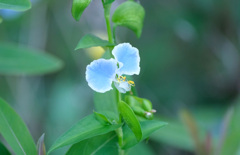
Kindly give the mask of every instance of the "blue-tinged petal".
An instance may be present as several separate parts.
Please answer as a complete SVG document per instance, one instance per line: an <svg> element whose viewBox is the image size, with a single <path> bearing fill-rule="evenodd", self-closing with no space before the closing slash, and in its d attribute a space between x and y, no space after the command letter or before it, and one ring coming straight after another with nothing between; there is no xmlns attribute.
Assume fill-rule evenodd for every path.
<svg viewBox="0 0 240 155"><path fill-rule="evenodd" d="M117 88L120 93L126 93L126 92L131 90L131 85L128 84L128 82L121 82L115 81L114 84L116 88Z"/></svg>
<svg viewBox="0 0 240 155"><path fill-rule="evenodd" d="M95 60L88 65L86 71L86 79L88 83L89 86L94 90L98 92L103 93L112 89L111 85L113 80L115 79L117 67L117 61L113 59L105 60L107 59L97 59L99 60Z"/></svg>
<svg viewBox="0 0 240 155"><path fill-rule="evenodd" d="M133 47L128 43L123 43L114 47L114 48L112 52L115 58L119 63L119 68L117 72L118 75L124 75L122 74L131 75L136 74L137 76L140 72L140 59L139 52L137 48Z"/></svg>

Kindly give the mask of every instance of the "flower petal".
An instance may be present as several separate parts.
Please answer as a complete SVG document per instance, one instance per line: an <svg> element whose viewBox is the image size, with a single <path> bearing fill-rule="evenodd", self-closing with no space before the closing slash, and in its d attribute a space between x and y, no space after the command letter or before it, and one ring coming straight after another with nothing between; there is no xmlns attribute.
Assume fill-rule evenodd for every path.
<svg viewBox="0 0 240 155"><path fill-rule="evenodd" d="M137 76L140 72L140 59L139 52L137 48L133 47L128 43L123 43L114 47L113 51L112 52L115 58L119 63L119 68L117 72L118 75L126 74L127 75L131 75L136 74Z"/></svg>
<svg viewBox="0 0 240 155"><path fill-rule="evenodd" d="M128 84L128 82L116 82L115 80L114 84L116 88L117 88L120 93L126 93L126 92L131 90L131 85Z"/></svg>
<svg viewBox="0 0 240 155"><path fill-rule="evenodd" d="M89 86L94 90L98 92L103 93L112 89L111 85L113 80L115 79L117 67L117 61L113 59L105 60L107 59L97 59L99 60L95 60L88 65L86 71L86 79L88 83Z"/></svg>

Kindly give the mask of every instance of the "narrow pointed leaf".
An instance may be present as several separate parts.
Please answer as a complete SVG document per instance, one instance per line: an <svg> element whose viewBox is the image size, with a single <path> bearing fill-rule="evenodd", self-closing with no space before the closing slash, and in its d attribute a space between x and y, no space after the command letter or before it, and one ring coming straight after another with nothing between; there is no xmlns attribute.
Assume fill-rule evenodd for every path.
<svg viewBox="0 0 240 155"><path fill-rule="evenodd" d="M124 120L130 129L131 129L135 136L137 141L140 141L142 138L142 132L140 124L136 116L133 111L130 107L129 105L122 101L119 104L119 110Z"/></svg>
<svg viewBox="0 0 240 155"><path fill-rule="evenodd" d="M19 116L5 101L0 98L0 132L1 134L11 147L16 154L19 155L27 155L31 154L32 155L36 155L37 153L36 147L31 135L30 134L25 124L21 118Z"/></svg>
<svg viewBox="0 0 240 155"><path fill-rule="evenodd" d="M154 120L150 120L148 121L144 121L140 122L142 129L143 136L142 137L140 141L141 141L147 138L154 132L167 125L167 123L159 121ZM121 148L126 149L127 149L137 144L138 142L135 137L133 133L128 126L124 126L123 129L123 147Z"/></svg>
<svg viewBox="0 0 240 155"><path fill-rule="evenodd" d="M66 155L103 155L101 154L107 155L111 155L118 154L117 137L116 133L115 132L111 132L109 133L91 138L85 140L75 144L70 148Z"/></svg>
<svg viewBox="0 0 240 155"><path fill-rule="evenodd" d="M54 144L51 147L48 152L49 153L58 148L68 145L77 143L81 141L95 136L104 134L114 130L120 127L123 124L109 125L104 125L96 119L94 115L92 114L88 116L87 116L81 120L66 132L56 140Z"/></svg>
<svg viewBox="0 0 240 155"><path fill-rule="evenodd" d="M0 75L20 75L24 74L25 75L37 75L49 73L58 70L62 67L62 61L52 56L41 51L31 49L17 46L13 44L6 44L0 43Z"/></svg>
<svg viewBox="0 0 240 155"><path fill-rule="evenodd" d="M124 26L130 29L139 37L141 36L143 24L145 13L144 8L138 3L131 1L127 1L118 6L118 7L115 11L112 17L112 20L115 25L115 27L118 26Z"/></svg>
<svg viewBox="0 0 240 155"><path fill-rule="evenodd" d="M38 154L39 155L46 155L46 150L45 146L44 139L45 134L43 134L39 139L37 144Z"/></svg>
<svg viewBox="0 0 240 155"><path fill-rule="evenodd" d="M72 15L76 21L79 21L81 16L83 12L88 6L91 2L93 0L73 0L72 8L71 12L72 10Z"/></svg>
<svg viewBox="0 0 240 155"><path fill-rule="evenodd" d="M0 142L0 154L3 155L12 155L10 153L4 145Z"/></svg>
<svg viewBox="0 0 240 155"><path fill-rule="evenodd" d="M91 34L88 34L84 36L79 42L76 48L75 49L75 50L80 49L93 47L100 46L105 47L110 46L114 46L114 44L112 44L106 40L102 40L102 39L96 36Z"/></svg>
<svg viewBox="0 0 240 155"><path fill-rule="evenodd" d="M0 0L0 9L9 9L19 11L23 11L27 10L31 8L31 5L30 0Z"/></svg>

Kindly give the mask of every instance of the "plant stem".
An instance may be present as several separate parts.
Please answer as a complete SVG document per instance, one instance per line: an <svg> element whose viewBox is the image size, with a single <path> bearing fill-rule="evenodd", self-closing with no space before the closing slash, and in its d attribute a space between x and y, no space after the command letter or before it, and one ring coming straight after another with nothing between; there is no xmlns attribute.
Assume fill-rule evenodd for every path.
<svg viewBox="0 0 240 155"><path fill-rule="evenodd" d="M106 23L107 28L108 38L110 43L114 43L112 35L111 27L110 22L110 14L111 4L104 5L103 3L104 11L104 15Z"/></svg>
<svg viewBox="0 0 240 155"><path fill-rule="evenodd" d="M104 15L106 23L107 30L108 36L108 38L109 42L113 44L114 43L114 39L113 39L111 27L110 22L110 14L111 4L104 4L104 0L102 0L102 2L104 10ZM119 147L118 151L119 155L123 155L125 154L124 150L121 149L121 148L123 144L123 134L122 127L119 127L119 128L115 130L118 137L118 141ZM117 89L117 102L120 103L121 101L121 94ZM121 116L119 113L119 123L122 123ZM113 47L109 47L109 50L112 56L111 50L112 52Z"/></svg>

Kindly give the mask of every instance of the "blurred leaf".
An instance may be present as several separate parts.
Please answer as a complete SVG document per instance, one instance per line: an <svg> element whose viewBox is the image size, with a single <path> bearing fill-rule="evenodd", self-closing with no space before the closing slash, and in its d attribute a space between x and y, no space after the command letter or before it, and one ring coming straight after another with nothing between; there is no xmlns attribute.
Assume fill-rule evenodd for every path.
<svg viewBox="0 0 240 155"><path fill-rule="evenodd" d="M12 155L10 153L4 145L0 142L0 154L3 155Z"/></svg>
<svg viewBox="0 0 240 155"><path fill-rule="evenodd" d="M234 107L232 106L230 107L229 107L224 116L221 124L219 136L218 145L215 150L216 150L215 153L216 154L220 154L220 153L222 150L223 145L225 140L228 128L233 115L234 109Z"/></svg>
<svg viewBox="0 0 240 155"><path fill-rule="evenodd" d="M105 93L99 93L95 92L94 95L94 104L97 112L102 113L102 114L112 112L112 115L109 115L109 119L118 121L119 120L117 104L116 92L116 88L113 88L113 89Z"/></svg>
<svg viewBox="0 0 240 155"><path fill-rule="evenodd" d="M151 150L151 146L150 146L144 142L142 142L138 144L133 147L130 148L127 153L129 155L156 155L156 154L153 150L152 148Z"/></svg>
<svg viewBox="0 0 240 155"><path fill-rule="evenodd" d="M142 139L142 132L140 124L136 116L129 105L122 101L120 101L119 104L119 109L120 113L122 116L124 120L130 129L131 129L135 136L138 142L139 141Z"/></svg>
<svg viewBox="0 0 240 155"><path fill-rule="evenodd" d="M88 6L92 0L73 0L72 8L71 12L72 10L72 14L73 18L77 21L79 21L81 16L83 12Z"/></svg>
<svg viewBox="0 0 240 155"><path fill-rule="evenodd" d="M143 24L145 13L144 8L138 3L130 1L127 1L118 6L114 13L112 17L112 20L115 25L115 27L118 26L124 26L132 30L139 38L141 35Z"/></svg>
<svg viewBox="0 0 240 155"><path fill-rule="evenodd" d="M31 8L31 5L30 0L0 0L0 9L9 9L19 11L23 11L27 10Z"/></svg>
<svg viewBox="0 0 240 155"><path fill-rule="evenodd" d="M161 143L170 145L187 150L192 151L195 149L194 144L189 134L184 126L184 125L179 122L170 120L171 119L164 119L164 121L168 122L169 125L167 127L157 131L150 136L151 139ZM182 134L179 134L180 133Z"/></svg>
<svg viewBox="0 0 240 155"><path fill-rule="evenodd" d="M240 100L238 99L237 103L234 107L234 109L233 114L228 127L225 140L223 143L222 149L220 154L223 155L230 155L230 154L234 155L238 153L240 145L240 125L239 121L240 115Z"/></svg>
<svg viewBox="0 0 240 155"><path fill-rule="evenodd" d="M142 130L142 136L141 140L143 140L150 136L152 133L165 126L167 123L159 121L153 120L147 120L149 121L144 121L140 122ZM129 127L125 125L123 128L123 149L127 149L137 144L138 142L135 137L133 133L129 128ZM161 136L160 134L159 136Z"/></svg>
<svg viewBox="0 0 240 155"><path fill-rule="evenodd" d="M96 36L91 34L88 34L84 36L79 42L76 48L75 49L75 50L84 48L88 48L98 46L104 46L102 47L110 46L114 46L114 44L112 44L106 40L102 40L102 39Z"/></svg>
<svg viewBox="0 0 240 155"><path fill-rule="evenodd" d="M36 147L31 135L30 134L24 122L23 121L15 111L4 101L0 98L0 132L5 139L11 147L16 154L21 155L26 155L30 154L32 155L36 155L37 153Z"/></svg>
<svg viewBox="0 0 240 155"><path fill-rule="evenodd" d="M91 138L85 140L75 144L70 148L66 155L94 155L113 155L118 154L117 137L115 132L111 132L109 133Z"/></svg>
<svg viewBox="0 0 240 155"><path fill-rule="evenodd" d="M3 20L1 16L0 17L0 24L1 24Z"/></svg>
<svg viewBox="0 0 240 155"><path fill-rule="evenodd" d="M205 150L201 141L200 141L198 128L196 124L196 122L191 114L186 110L181 110L180 113L181 118L183 121L183 122L187 128L189 133L191 136L194 142L197 154L207 154L203 152L205 151Z"/></svg>
<svg viewBox="0 0 240 155"><path fill-rule="evenodd" d="M111 125L103 125L103 124L94 118L96 117L92 114L87 116L81 120L66 132L56 140L49 150L48 153L52 152L54 150L61 147L79 142L86 139L99 135L107 133L116 129L118 128L123 124Z"/></svg>
<svg viewBox="0 0 240 155"><path fill-rule="evenodd" d="M44 138L45 134L43 134L39 139L37 144L38 154L39 155L46 155L46 150L44 142Z"/></svg>
<svg viewBox="0 0 240 155"><path fill-rule="evenodd" d="M0 74L5 75L17 75L21 74L32 75L36 75L48 73L58 70L62 67L62 62L58 59L48 54L41 52L43 51L34 50L16 46L17 45L10 44L6 44L0 43Z"/></svg>

